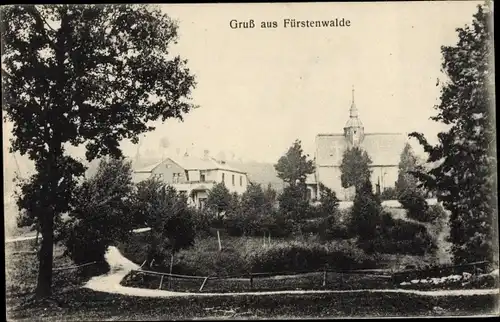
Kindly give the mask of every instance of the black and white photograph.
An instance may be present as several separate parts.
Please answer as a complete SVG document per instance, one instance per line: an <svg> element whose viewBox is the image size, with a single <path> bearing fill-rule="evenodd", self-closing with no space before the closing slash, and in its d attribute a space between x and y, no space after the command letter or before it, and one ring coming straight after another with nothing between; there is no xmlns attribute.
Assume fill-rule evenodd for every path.
<svg viewBox="0 0 500 322"><path fill-rule="evenodd" d="M83 4L5 5L1 6L2 110L6 321L100 321L390 318L499 316L499 260L493 2L489 1L422 1L170 4Z"/></svg>

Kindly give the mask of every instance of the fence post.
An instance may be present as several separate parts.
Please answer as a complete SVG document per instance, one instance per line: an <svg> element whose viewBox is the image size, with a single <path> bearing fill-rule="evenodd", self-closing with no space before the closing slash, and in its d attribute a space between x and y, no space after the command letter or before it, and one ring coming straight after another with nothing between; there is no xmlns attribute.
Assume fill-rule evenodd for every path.
<svg viewBox="0 0 500 322"><path fill-rule="evenodd" d="M325 267L323 275L323 287L327 286L326 285L327 273L326 267Z"/></svg>
<svg viewBox="0 0 500 322"><path fill-rule="evenodd" d="M251 272L250 275L250 288L253 289L253 276Z"/></svg>
<svg viewBox="0 0 500 322"><path fill-rule="evenodd" d="M170 273L168 281L169 281L169 289L171 289L171 282L172 278L171 273L172 275L173 261L173 257L174 259L173 251L171 255L170 268Z"/></svg>
<svg viewBox="0 0 500 322"><path fill-rule="evenodd" d="M217 235L218 239L219 251L223 250L222 249L220 236L219 229L217 229Z"/></svg>
<svg viewBox="0 0 500 322"><path fill-rule="evenodd" d="M161 277L159 288L161 291L162 288L164 276L163 274Z"/></svg>
<svg viewBox="0 0 500 322"><path fill-rule="evenodd" d="M209 277L207 276L204 280L199 290L201 292L203 288Z"/></svg>

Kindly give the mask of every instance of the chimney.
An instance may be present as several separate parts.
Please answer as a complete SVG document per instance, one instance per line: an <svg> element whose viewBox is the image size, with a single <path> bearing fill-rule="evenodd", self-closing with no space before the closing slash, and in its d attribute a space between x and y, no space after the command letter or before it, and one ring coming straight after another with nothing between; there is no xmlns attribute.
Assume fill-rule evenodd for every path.
<svg viewBox="0 0 500 322"><path fill-rule="evenodd" d="M203 158L206 160L209 159L209 150L204 150L204 154Z"/></svg>

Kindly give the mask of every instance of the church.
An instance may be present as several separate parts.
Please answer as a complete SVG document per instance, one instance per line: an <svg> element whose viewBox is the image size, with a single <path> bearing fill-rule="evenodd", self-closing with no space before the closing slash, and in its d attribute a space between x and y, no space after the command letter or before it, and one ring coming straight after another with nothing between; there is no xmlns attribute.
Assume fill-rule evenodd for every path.
<svg viewBox="0 0 500 322"><path fill-rule="evenodd" d="M353 187L345 189L341 184L341 174L340 167L342 160L344 151L352 147L359 147L367 152L372 161L371 167L371 181L375 190L381 192L390 187L394 188L398 175L398 167L400 156L407 141L407 136L403 133L366 133L360 118L358 112L354 99L354 87L352 93L352 99L349 114L349 118L344 126L343 133L339 133L317 134L315 144L315 164L316 168L315 173L309 176L306 182L310 199L315 200L318 196L319 183L323 184L334 191L339 199L345 201L354 199L354 191Z"/></svg>

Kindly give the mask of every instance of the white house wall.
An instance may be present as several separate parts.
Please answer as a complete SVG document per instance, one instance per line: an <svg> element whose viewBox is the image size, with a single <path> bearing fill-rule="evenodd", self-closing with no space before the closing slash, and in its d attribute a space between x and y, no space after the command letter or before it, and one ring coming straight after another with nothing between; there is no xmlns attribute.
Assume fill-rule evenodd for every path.
<svg viewBox="0 0 500 322"><path fill-rule="evenodd" d="M222 182L222 180L224 175L224 183L225 185L231 193L235 192L239 194L241 194L246 191L248 183L248 180L246 175L245 174L224 170L218 170L217 177L217 182ZM233 174L234 176L234 186L232 180ZM241 182L241 186L240 183L240 176L242 181Z"/></svg>

